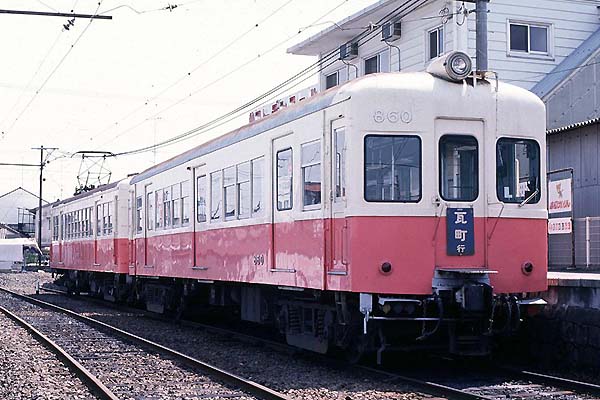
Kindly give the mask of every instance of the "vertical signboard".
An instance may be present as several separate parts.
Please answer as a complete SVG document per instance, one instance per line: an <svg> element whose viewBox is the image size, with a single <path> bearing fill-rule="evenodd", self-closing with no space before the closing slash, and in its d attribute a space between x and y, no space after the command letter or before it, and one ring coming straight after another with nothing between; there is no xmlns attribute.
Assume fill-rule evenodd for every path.
<svg viewBox="0 0 600 400"><path fill-rule="evenodd" d="M548 184L548 210L549 214L553 214L567 212L572 212L572 199L571 192L572 190L571 179L561 179L563 180L549 181Z"/></svg>
<svg viewBox="0 0 600 400"><path fill-rule="evenodd" d="M473 255L475 246L474 241L474 229L473 208L448 208L446 217L447 225L447 255L452 256L460 256Z"/></svg>

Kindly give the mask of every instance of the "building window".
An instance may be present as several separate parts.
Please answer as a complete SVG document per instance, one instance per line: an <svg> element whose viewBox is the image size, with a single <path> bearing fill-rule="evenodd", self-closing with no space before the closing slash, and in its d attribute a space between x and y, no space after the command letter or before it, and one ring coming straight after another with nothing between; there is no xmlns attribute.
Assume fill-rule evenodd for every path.
<svg viewBox="0 0 600 400"><path fill-rule="evenodd" d="M497 195L499 200L506 203L520 203L530 197L537 191L537 195L528 203L537 203L540 199L540 151L539 146L536 141L521 139L503 138L498 140L496 150L497 174Z"/></svg>
<svg viewBox="0 0 600 400"><path fill-rule="evenodd" d="M264 157L253 160L252 161L252 215L255 216L262 214L264 207L262 201L263 192L264 170Z"/></svg>
<svg viewBox="0 0 600 400"><path fill-rule="evenodd" d="M202 175L197 178L196 188L197 194L197 203L196 208L197 216L197 220L199 223L206 222L207 219L206 214L206 206L207 202L206 201L207 197L206 182L206 175Z"/></svg>
<svg viewBox="0 0 600 400"><path fill-rule="evenodd" d="M478 196L478 144L476 139L471 136L455 135L446 135L441 138L439 143L440 159L440 191L443 199L449 201L474 201Z"/></svg>
<svg viewBox="0 0 600 400"><path fill-rule="evenodd" d="M443 26L439 26L432 30L428 31L428 34L429 60L436 58L441 55L444 51L444 35Z"/></svg>
<svg viewBox="0 0 600 400"><path fill-rule="evenodd" d="M218 172L211 173L211 220L215 221L220 219L221 212L221 208L222 194L223 192L221 184L221 171L216 171Z"/></svg>
<svg viewBox="0 0 600 400"><path fill-rule="evenodd" d="M321 148L320 141L316 141L314 142L302 145L301 152L302 163L303 195L303 206L308 207L322 204L321 203Z"/></svg>
<svg viewBox="0 0 600 400"><path fill-rule="evenodd" d="M247 218L250 216L251 206L251 195L250 172L250 162L245 162L237 166L237 179L238 213L238 219Z"/></svg>
<svg viewBox="0 0 600 400"><path fill-rule="evenodd" d="M333 73L326 76L325 81L325 89L328 89L337 86L339 83L339 72L337 71Z"/></svg>
<svg viewBox="0 0 600 400"><path fill-rule="evenodd" d="M277 188L277 209L279 211L292 209L293 205L293 158L292 149L288 148L277 152Z"/></svg>
<svg viewBox="0 0 600 400"><path fill-rule="evenodd" d="M375 56L365 59L364 64L364 74L366 75L374 73L380 72L379 63L379 59L378 55L375 55Z"/></svg>
<svg viewBox="0 0 600 400"><path fill-rule="evenodd" d="M549 53L549 26L523 23L510 22L510 29L509 27L510 36L509 40L511 52L548 55Z"/></svg>
<svg viewBox="0 0 600 400"><path fill-rule="evenodd" d="M421 198L421 139L415 136L385 135L367 135L365 139L365 200L371 202L418 202Z"/></svg>

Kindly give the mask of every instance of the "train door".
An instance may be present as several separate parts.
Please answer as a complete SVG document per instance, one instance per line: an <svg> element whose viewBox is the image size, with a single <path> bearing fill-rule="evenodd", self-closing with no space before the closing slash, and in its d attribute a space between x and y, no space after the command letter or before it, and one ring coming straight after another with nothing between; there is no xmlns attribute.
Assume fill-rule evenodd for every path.
<svg viewBox="0 0 600 400"><path fill-rule="evenodd" d="M291 134L273 140L272 144L273 160L272 174L273 178L272 221L272 255L271 272L296 273L296 253L294 249L297 238L294 234L293 226L294 190L294 158L299 155L294 154L293 141L293 135Z"/></svg>
<svg viewBox="0 0 600 400"><path fill-rule="evenodd" d="M64 234L65 226L64 215L62 211L60 213L59 225L60 223L60 229L58 239L58 260L57 260L60 266L64 263L63 258L63 252Z"/></svg>
<svg viewBox="0 0 600 400"><path fill-rule="evenodd" d="M207 220L208 213L207 206L208 184L208 175L204 164L193 169L192 182L194 187L193 204L195 204L192 214L193 236L192 247L193 251L192 270L206 270L207 268L204 262L206 255L206 251L205 246L202 246L202 240L204 240L199 233L205 230L207 226Z"/></svg>
<svg viewBox="0 0 600 400"><path fill-rule="evenodd" d="M99 237L102 233L102 223L101 225L102 218L102 207L99 201L95 201L94 206L95 223L94 236L93 259L93 266L99 266L99 259L98 254L99 250L98 245Z"/></svg>
<svg viewBox="0 0 600 400"><path fill-rule="evenodd" d="M436 151L435 170L437 175L434 202L437 218L434 237L435 247L435 264L437 268L453 267L486 268L486 258L487 240L485 227L487 211L487 195L484 180L488 177L495 177L495 171L485 171L484 125L483 121L471 120L455 120L437 119L436 124Z"/></svg>
<svg viewBox="0 0 600 400"><path fill-rule="evenodd" d="M347 222L345 213L346 203L346 143L345 128L339 124L334 123L331 130L330 145L331 186L330 205L329 253L331 258L327 273L330 275L346 275L348 263L347 250Z"/></svg>
<svg viewBox="0 0 600 400"><path fill-rule="evenodd" d="M136 185L136 189L134 203L134 224L135 230L134 234L135 250L135 261L136 269L145 267L147 265L146 254L146 237L143 210L143 205L146 194L146 186L145 186L139 190Z"/></svg>
<svg viewBox="0 0 600 400"><path fill-rule="evenodd" d="M149 267L154 266L152 262L149 255L149 248L150 234L153 227L151 226L150 221L153 225L153 220L152 215L154 212L154 196L155 196L150 184L146 184L144 187L143 206L142 217L142 222L143 232L142 239L143 253L142 257L144 261L144 266Z"/></svg>

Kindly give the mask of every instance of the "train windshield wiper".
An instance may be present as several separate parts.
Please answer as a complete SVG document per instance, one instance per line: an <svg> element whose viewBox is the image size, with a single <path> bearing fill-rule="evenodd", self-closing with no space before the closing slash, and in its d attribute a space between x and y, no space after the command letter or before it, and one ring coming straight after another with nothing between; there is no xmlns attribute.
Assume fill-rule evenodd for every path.
<svg viewBox="0 0 600 400"><path fill-rule="evenodd" d="M539 194L539 189L536 189L533 193L519 204L519 207L522 207L528 203Z"/></svg>

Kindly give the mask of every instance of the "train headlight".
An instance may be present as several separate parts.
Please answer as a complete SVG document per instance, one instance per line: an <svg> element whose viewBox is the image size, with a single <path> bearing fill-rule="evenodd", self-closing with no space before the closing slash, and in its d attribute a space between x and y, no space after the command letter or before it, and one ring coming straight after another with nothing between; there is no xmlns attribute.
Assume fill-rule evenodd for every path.
<svg viewBox="0 0 600 400"><path fill-rule="evenodd" d="M472 62L469 56L462 52L454 51L442 55L432 62L427 69L427 72L442 78L453 81L460 81L468 77L472 70Z"/></svg>

